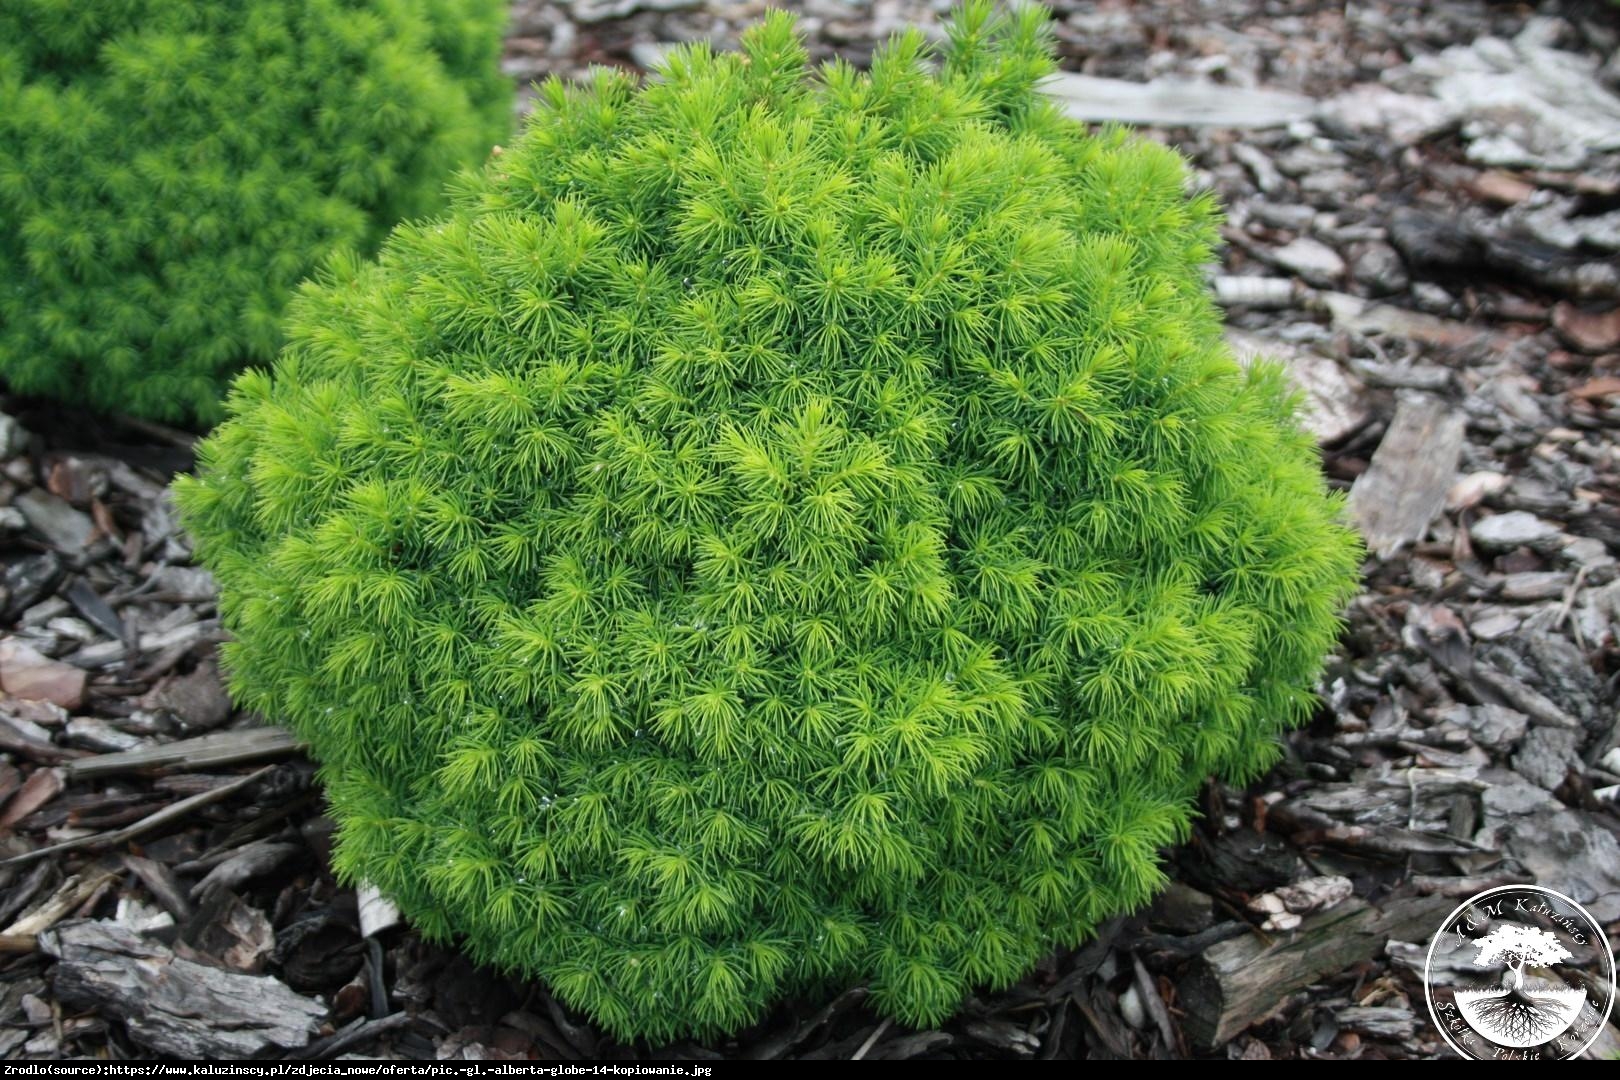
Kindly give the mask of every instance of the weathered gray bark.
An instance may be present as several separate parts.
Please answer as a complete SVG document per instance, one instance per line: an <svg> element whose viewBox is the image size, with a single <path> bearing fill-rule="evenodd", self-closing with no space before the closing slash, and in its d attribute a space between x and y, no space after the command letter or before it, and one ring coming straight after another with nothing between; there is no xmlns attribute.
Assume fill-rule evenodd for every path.
<svg viewBox="0 0 1620 1080"><path fill-rule="evenodd" d="M1180 985L1180 1002L1186 1013L1185 1030L1196 1043L1207 1048L1218 1047L1244 1031L1291 994L1330 973L1338 972L1378 955L1388 940L1427 940L1454 903L1443 896L1399 898L1377 907L1353 900L1308 919L1293 933L1275 938L1269 945L1254 935L1220 943L1207 950Z"/></svg>
<svg viewBox="0 0 1620 1080"><path fill-rule="evenodd" d="M138 750L98 755L70 762L67 771L69 780L84 780L117 774L176 767L199 771L266 759L291 756L301 750L301 744L288 730L278 727L255 727L219 732Z"/></svg>
<svg viewBox="0 0 1620 1080"><path fill-rule="evenodd" d="M1403 545L1421 538L1428 526L1443 511L1446 493L1454 480L1464 435L1464 417L1437 400L1427 399L1403 399L1366 472L1355 482L1349 499L1368 546L1379 558L1387 558Z"/></svg>
<svg viewBox="0 0 1620 1080"><path fill-rule="evenodd" d="M296 993L272 977L237 974L178 958L171 950L111 921L68 922L39 936L42 950L59 961L53 973L56 996L65 1003L124 1021L131 1039L159 1053L192 1059L251 1058L275 1049L301 1048L309 1042L327 1011L321 1004Z"/></svg>

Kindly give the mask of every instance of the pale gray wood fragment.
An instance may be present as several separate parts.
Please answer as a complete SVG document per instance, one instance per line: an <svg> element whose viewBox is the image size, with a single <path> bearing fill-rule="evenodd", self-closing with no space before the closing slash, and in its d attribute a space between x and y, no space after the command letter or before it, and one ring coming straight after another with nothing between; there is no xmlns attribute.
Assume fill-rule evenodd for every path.
<svg viewBox="0 0 1620 1080"><path fill-rule="evenodd" d="M59 961L52 976L57 995L67 1005L124 1021L132 1040L159 1053L192 1060L249 1058L271 1051L305 1047L327 1013L322 1004L298 994L273 977L239 974L181 959L169 949L111 921L82 920L61 925L39 936L42 950Z"/></svg>
<svg viewBox="0 0 1620 1080"><path fill-rule="evenodd" d="M1165 78L1143 83L1061 71L1042 83L1042 90L1057 99L1069 117L1094 123L1114 121L1161 127L1202 126L1255 129L1281 126L1312 116L1317 103L1309 97L1277 90L1238 87L1202 81Z"/></svg>
<svg viewBox="0 0 1620 1080"><path fill-rule="evenodd" d="M1465 428L1464 416L1437 400L1425 398L1404 398L1398 405L1395 417L1364 473L1356 480L1350 495L1350 506L1370 550L1381 559L1386 559L1403 546L1420 538L1444 507L1447 493L1455 479Z"/></svg>
<svg viewBox="0 0 1620 1080"><path fill-rule="evenodd" d="M1303 423L1321 444L1332 444L1347 437L1367 424L1371 416L1364 402L1365 387L1359 379L1347 373L1337 361L1286 342L1234 330L1227 333L1227 339L1240 363L1247 364L1260 357L1283 363L1291 380L1305 395Z"/></svg>
<svg viewBox="0 0 1620 1080"><path fill-rule="evenodd" d="M64 766L71 780L83 780L109 775L159 769L203 771L226 766L293 755L301 750L302 743L284 728L266 726L223 731L143 749L78 759Z"/></svg>
<svg viewBox="0 0 1620 1080"><path fill-rule="evenodd" d="M1356 899L1309 918L1294 933L1265 941L1255 934L1217 944L1206 951L1180 985L1180 1003L1185 1012L1185 1031L1201 1048L1216 1048L1237 1036L1276 1007L1283 999L1325 976L1379 956L1389 940L1428 940L1455 902L1439 895L1393 899L1376 908Z"/></svg>

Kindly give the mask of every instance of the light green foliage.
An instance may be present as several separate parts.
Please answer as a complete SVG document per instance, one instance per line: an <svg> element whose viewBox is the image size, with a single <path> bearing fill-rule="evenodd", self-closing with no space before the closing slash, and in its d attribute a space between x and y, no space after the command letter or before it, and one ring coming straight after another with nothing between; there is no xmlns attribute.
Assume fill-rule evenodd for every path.
<svg viewBox="0 0 1620 1080"><path fill-rule="evenodd" d="M496 64L507 5L496 0L0 0L0 374L15 391L53 395L87 406L173 420L217 420L228 379L247 364L269 362L282 344L281 317L295 286L339 246L375 247L395 221L441 209L446 174L482 161L509 129L510 87Z"/></svg>
<svg viewBox="0 0 1620 1080"><path fill-rule="evenodd" d="M772 14L734 56L682 49L644 91L612 71L583 88L545 87L540 111L515 147L462 189L446 217L397 229L375 264L345 261L295 302L288 347L271 374L245 374L179 497L221 587L235 691L247 705L291 720L325 765L344 874L380 885L433 938L461 935L475 957L536 976L621 1038L736 1030L781 996L870 980L878 1009L909 1024L937 1023L975 986L1013 982L1053 945L1079 943L1102 919L1145 902L1163 881L1155 854L1184 834L1202 777L1250 777L1273 760L1277 732L1304 716L1359 557L1278 371L1235 364L1200 279L1215 237L1212 202L1184 195L1184 164L1167 148L1076 127L1032 91L1050 63L1041 10L1000 17L978 2L958 12L938 77L916 33L890 42L866 76L838 64L810 74L790 17Z"/></svg>

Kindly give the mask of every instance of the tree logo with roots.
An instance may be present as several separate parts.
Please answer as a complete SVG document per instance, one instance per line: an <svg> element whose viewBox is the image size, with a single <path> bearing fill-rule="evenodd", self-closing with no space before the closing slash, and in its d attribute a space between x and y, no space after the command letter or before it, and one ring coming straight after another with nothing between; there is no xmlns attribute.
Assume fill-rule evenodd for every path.
<svg viewBox="0 0 1620 1080"><path fill-rule="evenodd" d="M1581 904L1547 888L1520 885L1487 890L1455 909L1430 944L1424 980L1431 1016L1445 1041L1464 1057L1494 1059L1556 1059L1581 1056L1601 1031L1614 1004L1615 961L1601 926ZM1612 907L1617 898L1599 898Z"/></svg>

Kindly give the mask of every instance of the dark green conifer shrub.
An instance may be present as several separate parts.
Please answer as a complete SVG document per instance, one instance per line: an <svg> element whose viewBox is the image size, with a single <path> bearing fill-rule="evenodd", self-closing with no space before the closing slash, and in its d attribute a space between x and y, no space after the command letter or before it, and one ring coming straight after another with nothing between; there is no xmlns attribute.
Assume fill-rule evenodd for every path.
<svg viewBox="0 0 1620 1080"><path fill-rule="evenodd" d="M1304 716L1359 557L1278 370L1235 364L1199 275L1216 237L1211 200L1186 196L1180 158L1118 132L1090 136L1034 93L1051 62L1040 10L999 17L982 1L958 12L937 75L917 33L896 38L862 75L839 63L810 74L791 17L772 14L735 56L681 49L643 91L614 71L572 90L554 82L518 144L462 187L445 217L396 229L376 263L345 262L294 302L289 345L272 372L243 375L180 500L221 588L234 689L245 704L292 721L320 758L339 829L338 867L392 895L431 938L462 936L475 957L536 976L619 1037L714 1033L747 1024L778 996L870 980L877 1008L909 1024L937 1023L976 985L1012 982L1047 950L1148 899L1162 880L1155 853L1183 833L1204 776L1250 777L1273 759L1277 732Z"/></svg>
<svg viewBox="0 0 1620 1080"><path fill-rule="evenodd" d="M482 161L509 128L510 86L497 69L506 0L0 0L0 374L13 389L161 419L218 419L227 380L246 364L270 361L280 347L282 311L297 284L339 246L374 247L396 221L440 209L447 173Z"/></svg>

